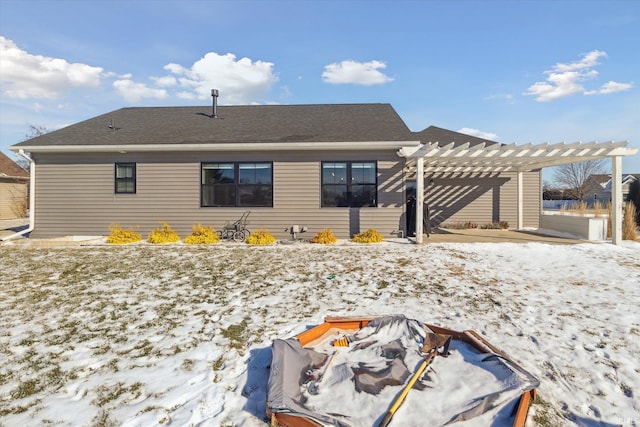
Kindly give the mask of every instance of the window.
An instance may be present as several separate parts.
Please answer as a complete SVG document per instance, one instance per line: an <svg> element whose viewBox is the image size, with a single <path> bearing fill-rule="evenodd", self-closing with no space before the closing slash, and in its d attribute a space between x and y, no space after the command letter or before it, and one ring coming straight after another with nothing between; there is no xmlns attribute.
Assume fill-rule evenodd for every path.
<svg viewBox="0 0 640 427"><path fill-rule="evenodd" d="M377 204L377 175L376 162L322 162L322 207L375 207Z"/></svg>
<svg viewBox="0 0 640 427"><path fill-rule="evenodd" d="M202 163L201 180L201 207L273 207L273 188L272 163L245 163L231 162L229 163Z"/></svg>
<svg viewBox="0 0 640 427"><path fill-rule="evenodd" d="M130 193L128 194L136 193L136 163L115 163L115 193Z"/></svg>

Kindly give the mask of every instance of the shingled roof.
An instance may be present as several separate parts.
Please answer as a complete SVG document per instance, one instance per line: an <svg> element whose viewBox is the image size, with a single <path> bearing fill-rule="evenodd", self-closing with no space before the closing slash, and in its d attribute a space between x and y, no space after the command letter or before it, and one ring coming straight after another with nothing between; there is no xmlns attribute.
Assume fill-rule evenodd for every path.
<svg viewBox="0 0 640 427"><path fill-rule="evenodd" d="M29 173L23 169L17 164L3 153L0 151L0 177L4 178L19 179L26 179L29 177Z"/></svg>
<svg viewBox="0 0 640 427"><path fill-rule="evenodd" d="M413 141L415 137L390 104L324 104L320 105L279 105L221 106L217 108L217 118L211 118L212 107L141 107L120 109L58 130L15 145L15 147L72 146L99 146L182 144L236 143L343 142L394 141Z"/></svg>
<svg viewBox="0 0 640 427"><path fill-rule="evenodd" d="M429 127L419 132L414 132L414 137L424 143L438 143L439 146L443 146L453 142L455 147L467 143L472 147L485 143L487 145L498 144L497 142L480 138L457 132L452 131L434 126L429 126Z"/></svg>

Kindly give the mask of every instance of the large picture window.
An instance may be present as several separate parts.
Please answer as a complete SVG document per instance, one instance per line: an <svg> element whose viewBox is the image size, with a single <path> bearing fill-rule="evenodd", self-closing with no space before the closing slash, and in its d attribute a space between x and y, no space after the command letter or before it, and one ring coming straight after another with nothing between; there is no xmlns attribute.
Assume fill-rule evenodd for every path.
<svg viewBox="0 0 640 427"><path fill-rule="evenodd" d="M268 162L262 163L251 163L230 162L226 163L202 163L201 180L201 206L206 207L273 207L273 182L272 163Z"/></svg>
<svg viewBox="0 0 640 427"><path fill-rule="evenodd" d="M322 207L373 207L377 206L377 171L376 162L370 161L366 162L322 162Z"/></svg>
<svg viewBox="0 0 640 427"><path fill-rule="evenodd" d="M136 193L136 163L115 163L115 193L119 193L130 194Z"/></svg>

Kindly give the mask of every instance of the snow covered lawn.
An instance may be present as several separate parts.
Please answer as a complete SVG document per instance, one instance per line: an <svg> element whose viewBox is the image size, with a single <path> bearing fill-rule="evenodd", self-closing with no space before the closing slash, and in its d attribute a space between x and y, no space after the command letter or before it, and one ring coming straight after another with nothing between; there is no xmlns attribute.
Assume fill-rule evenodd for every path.
<svg viewBox="0 0 640 427"><path fill-rule="evenodd" d="M241 244L221 244L207 247L132 245L43 249L0 245L0 426L160 425L265 426L265 395L272 338L288 337L322 321L325 315L369 315L403 313L408 317L456 329L475 329L540 379L539 396L530 413L529 425L640 426L640 243L560 245L496 243L411 245L398 241L372 245L341 244L330 246L299 244L252 247Z"/></svg>

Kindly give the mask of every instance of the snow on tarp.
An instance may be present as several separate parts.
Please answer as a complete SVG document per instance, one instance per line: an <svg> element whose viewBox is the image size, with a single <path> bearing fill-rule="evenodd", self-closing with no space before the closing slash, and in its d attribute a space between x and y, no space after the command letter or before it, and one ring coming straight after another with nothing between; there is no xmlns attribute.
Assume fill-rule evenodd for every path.
<svg viewBox="0 0 640 427"><path fill-rule="evenodd" d="M425 357L421 351L426 335L432 332L421 322L401 316L385 316L373 320L353 335L348 336L349 347L333 347L329 338L319 342L312 348L302 348L296 338L273 341L273 359L268 386L268 405L271 413L285 412L290 415L303 416L326 426L375 426L379 423ZM537 379L498 355L491 353L481 353L469 344L455 340L450 344L448 357L436 357L394 416L394 424L406 426L417 425L443 425L460 422L464 424L482 421L483 425L511 425L511 416L521 394L537 386Z"/></svg>

